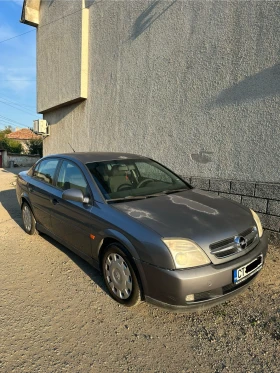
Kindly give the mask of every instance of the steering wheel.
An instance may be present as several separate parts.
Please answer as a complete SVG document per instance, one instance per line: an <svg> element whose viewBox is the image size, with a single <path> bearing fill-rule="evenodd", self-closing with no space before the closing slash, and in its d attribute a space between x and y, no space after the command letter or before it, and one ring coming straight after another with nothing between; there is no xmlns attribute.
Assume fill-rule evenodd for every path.
<svg viewBox="0 0 280 373"><path fill-rule="evenodd" d="M147 178L143 180L137 185L137 188L142 188L140 187L146 186L144 185L150 182L154 182L154 180L149 178Z"/></svg>
<svg viewBox="0 0 280 373"><path fill-rule="evenodd" d="M121 184L117 189L117 191L132 189L132 188L131 184L125 183L123 184Z"/></svg>

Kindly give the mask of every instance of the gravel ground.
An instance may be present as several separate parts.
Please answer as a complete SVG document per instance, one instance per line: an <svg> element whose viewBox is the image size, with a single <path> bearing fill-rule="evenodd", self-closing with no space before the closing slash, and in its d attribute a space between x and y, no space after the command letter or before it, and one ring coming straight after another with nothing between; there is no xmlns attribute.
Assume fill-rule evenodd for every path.
<svg viewBox="0 0 280 373"><path fill-rule="evenodd" d="M258 278L247 291L228 303L215 307L202 313L180 314L167 312L143 303L138 308L127 309L114 302L106 292L101 276L85 262L67 249L46 236L28 236L23 230L14 188L15 174L6 170L0 169L0 235L1 239L0 282L0 369L1 373L24 372L82 372L146 372L189 372L233 373L280 372L280 247L270 246L265 267Z"/></svg>

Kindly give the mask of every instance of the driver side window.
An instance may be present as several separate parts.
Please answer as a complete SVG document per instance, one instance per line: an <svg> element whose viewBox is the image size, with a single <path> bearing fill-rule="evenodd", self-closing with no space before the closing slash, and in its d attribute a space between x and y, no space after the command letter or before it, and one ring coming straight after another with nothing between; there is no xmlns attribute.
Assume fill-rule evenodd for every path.
<svg viewBox="0 0 280 373"><path fill-rule="evenodd" d="M78 189L82 191L84 196L89 196L87 182L84 176L81 171L76 165L71 162L67 161L64 161L60 169L57 181L57 187L64 190L71 189Z"/></svg>

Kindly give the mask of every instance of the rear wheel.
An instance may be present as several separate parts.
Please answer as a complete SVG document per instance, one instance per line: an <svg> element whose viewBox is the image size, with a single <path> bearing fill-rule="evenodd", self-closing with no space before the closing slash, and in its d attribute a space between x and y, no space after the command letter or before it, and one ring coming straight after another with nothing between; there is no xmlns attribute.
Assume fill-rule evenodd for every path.
<svg viewBox="0 0 280 373"><path fill-rule="evenodd" d="M34 216L30 207L26 202L24 202L21 209L22 213L22 218L25 232L29 234L29 235L33 235L38 233L36 229L36 222Z"/></svg>
<svg viewBox="0 0 280 373"><path fill-rule="evenodd" d="M106 248L102 258L102 270L105 283L112 297L118 302L128 307L135 306L141 302L141 293L138 279L134 270L132 264L131 260L120 247L115 244L111 244Z"/></svg>

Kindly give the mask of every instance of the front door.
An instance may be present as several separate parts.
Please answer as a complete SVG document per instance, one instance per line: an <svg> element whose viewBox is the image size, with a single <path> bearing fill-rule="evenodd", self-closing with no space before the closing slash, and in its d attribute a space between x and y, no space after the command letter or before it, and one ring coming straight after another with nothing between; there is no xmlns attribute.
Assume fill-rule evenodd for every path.
<svg viewBox="0 0 280 373"><path fill-rule="evenodd" d="M80 189L84 195L90 197L88 184L82 172L77 165L69 161L64 160L62 164L57 179L57 187L56 191L53 195L51 217L52 231L55 235L66 243L66 245L80 251L84 254L91 257L91 241L90 234L92 234L92 221L91 217L92 203L88 204L84 204L80 202L67 201L62 199L62 194L64 190L71 189Z"/></svg>
<svg viewBox="0 0 280 373"><path fill-rule="evenodd" d="M0 149L0 168L2 168L2 152Z"/></svg>

